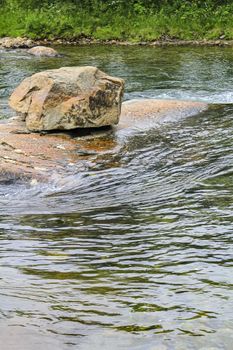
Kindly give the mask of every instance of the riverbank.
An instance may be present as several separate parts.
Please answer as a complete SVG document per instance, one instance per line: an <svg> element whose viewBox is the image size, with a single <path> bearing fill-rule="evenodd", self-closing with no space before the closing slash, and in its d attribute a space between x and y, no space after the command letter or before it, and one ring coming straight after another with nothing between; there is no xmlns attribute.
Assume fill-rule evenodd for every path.
<svg viewBox="0 0 233 350"><path fill-rule="evenodd" d="M196 1L192 3L185 1L167 2L155 5L141 1L132 1L125 6L124 2L118 1L95 2L89 3L83 1L78 5L70 1L63 3L56 1L49 5L45 0L37 6L35 1L30 1L25 4L19 1L11 1L5 0L5 5L1 7L0 20L0 37L8 36L12 37L23 36L35 40L64 40L69 43L95 41L103 43L111 41L132 43L158 43L158 45L188 44L200 42L207 42L226 40L233 40L233 29L232 25L233 13L233 4L226 1L224 5L220 5L213 0L202 2Z"/></svg>
<svg viewBox="0 0 233 350"><path fill-rule="evenodd" d="M104 40L89 38L71 39L73 40L65 39L52 39L33 40L27 37L5 37L0 39L0 48L12 49L23 48L27 49L36 46L56 46L60 45L77 46L97 45L116 46L139 46L162 47L190 46L201 47L215 47L233 47L233 40L205 40L185 40L169 39L150 41L143 41L135 42L115 40Z"/></svg>

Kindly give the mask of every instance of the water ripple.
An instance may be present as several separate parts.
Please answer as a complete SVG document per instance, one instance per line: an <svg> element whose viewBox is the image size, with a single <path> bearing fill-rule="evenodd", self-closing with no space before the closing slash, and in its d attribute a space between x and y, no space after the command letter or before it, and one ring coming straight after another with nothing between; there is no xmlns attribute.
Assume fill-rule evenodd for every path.
<svg viewBox="0 0 233 350"><path fill-rule="evenodd" d="M50 182L34 186L5 179L0 185L0 261L1 265L0 286L0 327L6 335L0 333L5 345L10 340L24 348L23 339L32 339L31 343L40 350L47 345L49 349L123 349L222 349L232 350L233 266L233 181L233 133L232 80L231 69L233 54L231 49L201 48L159 49L149 48L80 47L76 48L61 48L68 56L57 59L34 59L22 50L0 52L0 105L5 116L12 115L6 102L10 93L22 78L42 69L58 67L62 65L93 64L112 74L127 78L126 98L145 97L183 98L229 104L217 106L197 116L171 120L163 124L136 129L131 133L119 135L120 145L118 149L91 155L89 163L63 178L54 173Z"/></svg>

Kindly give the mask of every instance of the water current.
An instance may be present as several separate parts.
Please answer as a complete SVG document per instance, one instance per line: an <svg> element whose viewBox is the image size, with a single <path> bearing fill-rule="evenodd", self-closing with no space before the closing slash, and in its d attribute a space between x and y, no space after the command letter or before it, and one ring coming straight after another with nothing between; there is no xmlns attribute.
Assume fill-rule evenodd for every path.
<svg viewBox="0 0 233 350"><path fill-rule="evenodd" d="M0 350L65 350L70 349L91 350L168 350L233 349L233 103L233 48L166 48L93 46L88 47L59 47L64 57L49 59L32 58L24 50L0 51L0 101L1 117L9 118L12 114L6 102L10 94L23 78L41 70L78 65L94 65L110 74L124 78L126 82L125 99L145 98L182 99L210 102L219 106L195 116L171 120L148 126L124 137L122 149L105 154L100 162L83 163L79 172L67 175L62 181L51 175L51 181L33 186L23 183L2 182L0 188Z"/></svg>

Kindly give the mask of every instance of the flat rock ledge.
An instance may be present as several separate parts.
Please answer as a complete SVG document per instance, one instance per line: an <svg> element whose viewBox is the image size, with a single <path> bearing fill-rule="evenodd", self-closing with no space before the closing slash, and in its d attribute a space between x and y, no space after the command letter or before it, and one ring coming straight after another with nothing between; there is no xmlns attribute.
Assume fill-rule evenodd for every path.
<svg viewBox="0 0 233 350"><path fill-rule="evenodd" d="M73 152L76 147L75 141L68 135L41 135L37 133L33 134L28 132L23 122L16 119L9 122L0 123L0 176L6 176L24 179L29 179L36 178L43 181L48 178L48 174L56 170L56 172L62 171L64 172L65 167L77 160Z"/></svg>
<svg viewBox="0 0 233 350"><path fill-rule="evenodd" d="M170 121L200 113L208 108L208 104L196 102L156 100L137 100L127 102L122 104L122 111L119 125L112 128L110 133L105 130L102 131L102 137L96 137L95 134L91 137L82 137L83 129L78 129L70 133L29 133L24 123L18 118L14 118L9 121L1 121L0 126L0 179L8 176L17 179L29 180L36 179L39 181L49 181L52 173L60 174L63 177L69 171L78 171L80 163L89 161L90 157L94 154L98 157L109 152L109 158L111 159L112 152L118 153L122 146L122 131L126 131L126 136L132 133L138 133L141 129L145 128L149 129L157 124L168 120ZM95 131L99 133L99 128ZM87 134L91 130L86 130Z"/></svg>

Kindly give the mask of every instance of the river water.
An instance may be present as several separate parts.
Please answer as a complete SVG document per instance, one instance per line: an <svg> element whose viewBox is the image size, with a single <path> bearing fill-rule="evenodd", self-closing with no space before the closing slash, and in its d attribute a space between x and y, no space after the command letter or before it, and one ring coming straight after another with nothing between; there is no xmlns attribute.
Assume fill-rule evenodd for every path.
<svg viewBox="0 0 233 350"><path fill-rule="evenodd" d="M126 82L125 99L144 98L171 98L204 101L220 105L196 116L172 120L142 129L125 137L123 149L105 154L101 162L93 160L89 166L83 165L78 173L69 174L61 182L52 177L50 183L33 186L21 183L4 182L0 185L0 350L64 350L69 349L94 350L169 350L232 349L233 337L233 104L233 48L165 48L92 46L88 47L59 47L66 56L54 59L34 59L22 50L0 52L0 100L1 116L9 118L12 114L7 105L7 99L15 86L25 77L44 69L78 65L95 65L110 74L124 78Z"/></svg>

